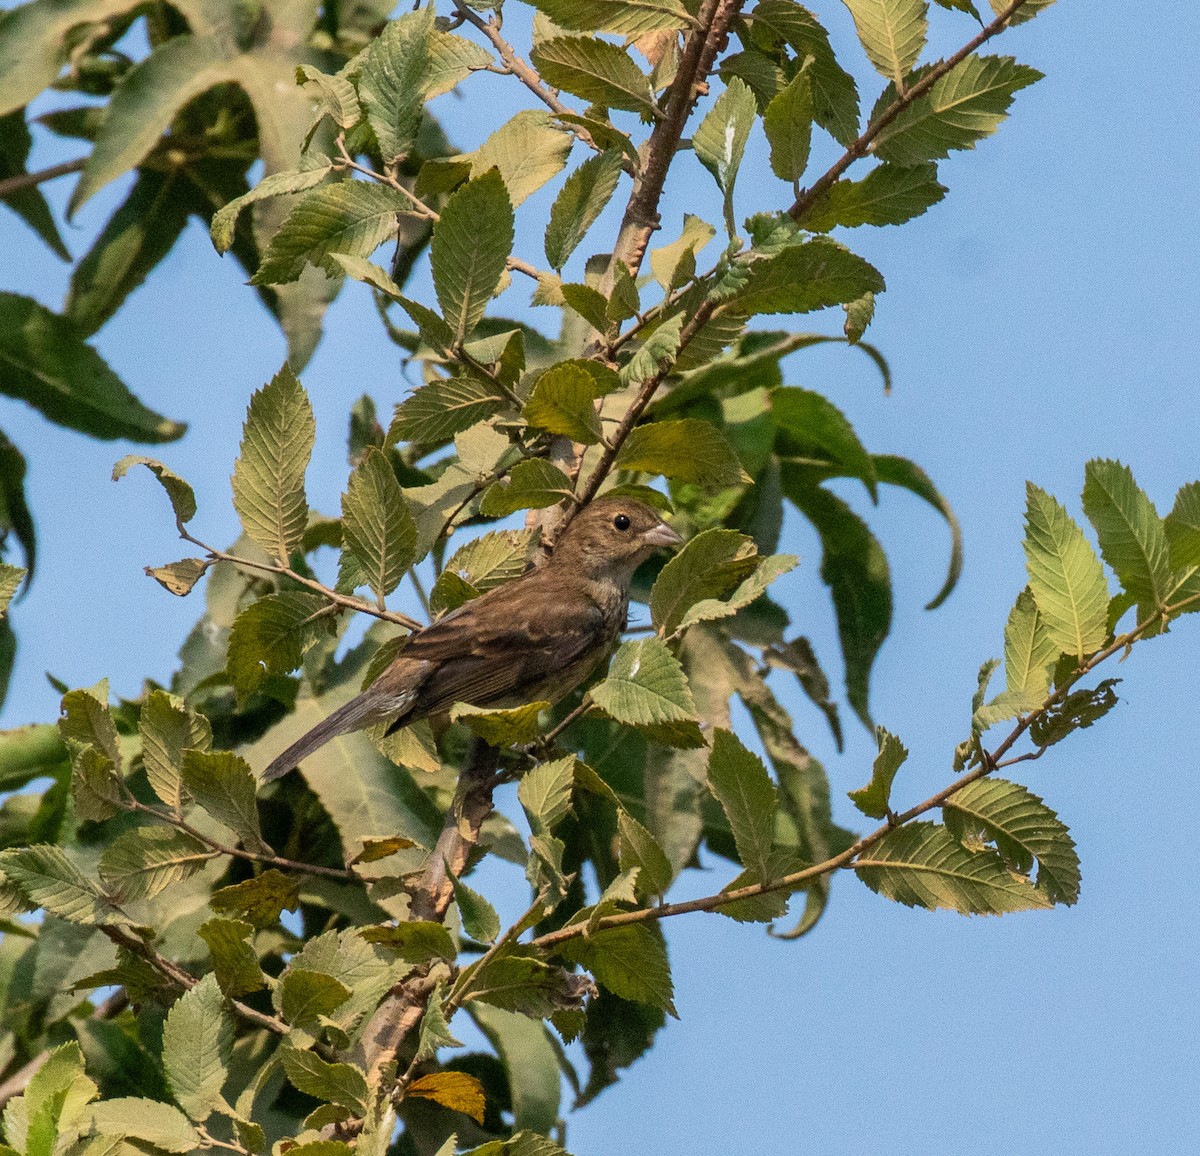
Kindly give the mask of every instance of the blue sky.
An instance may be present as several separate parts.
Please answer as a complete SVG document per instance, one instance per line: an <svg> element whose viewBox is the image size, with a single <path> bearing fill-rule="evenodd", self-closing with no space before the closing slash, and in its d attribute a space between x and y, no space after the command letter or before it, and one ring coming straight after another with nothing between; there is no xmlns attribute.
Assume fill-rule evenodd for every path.
<svg viewBox="0 0 1200 1156"><path fill-rule="evenodd" d="M1169 635L1139 647L1120 671L1122 703L1109 717L1028 767L1022 779L1070 824L1084 864L1079 906L993 919L909 911L871 894L851 876L836 879L830 910L810 937L787 944L717 916L683 916L668 927L680 1017L622 1082L568 1122L568 1147L577 1155L765 1151L931 1153L967 1144L1008 1153L1183 1151L1194 1134L1197 1004L1190 834L1198 822L1195 774L1198 622L1182 620ZM835 346L794 355L786 380L824 391L846 412L870 450L910 455L930 472L958 512L966 533L966 569L958 590L938 612L921 608L941 584L947 546L944 524L908 494L886 494L875 511L847 489L886 545L896 586L896 622L873 675L873 711L912 751L893 796L909 805L949 782L951 750L964 733L979 662L999 653L1004 618L1025 577L1020 545L1025 479L1033 479L1077 511L1084 461L1097 455L1125 460L1164 513L1179 486L1200 476L1195 325L1198 102L1190 50L1200 36L1200 15L1188 4L1145 15L1113 0L1065 0L994 47L1046 72L995 138L941 166L949 196L920 220L895 230L860 229L846 239L888 278L870 337L891 360L896 390L887 398L865 357ZM3 725L54 718L58 699L42 672L79 686L109 675L116 693L135 695L144 676L165 678L200 604L171 598L141 570L182 556L165 500L148 477L109 482L112 461L138 447L88 440L49 426L20 404L0 398L0 425L30 458L29 490L41 533L40 575L13 617L22 643ZM222 543L236 534L228 480L248 396L280 366L284 344L230 259L220 260L196 227L96 340L111 365L147 404L191 426L183 441L154 451L197 487L199 536ZM387 411L410 384L357 286L330 310L326 338L305 375L320 427L308 492L314 505L333 512L344 477L344 411L365 390ZM795 621L835 672L837 645L814 536L793 522L786 543L805 559L782 589ZM863 829L843 792L866 781L874 742L849 718L847 752L837 756L815 711L792 699L799 734L828 767L839 821ZM0 286L60 306L66 278L29 231L3 212ZM524 99L515 82L489 76L486 108L448 95L438 103L451 137L468 149ZM788 202L753 141L737 196L739 214ZM815 4L870 102L878 90L840 3ZM664 240L709 189L699 168L685 172L664 204ZM114 188L87 205L65 237L77 254L119 199ZM968 18L935 10L934 54L952 49L972 35ZM721 865L681 882L680 897L716 888ZM35 166L75 155L70 145L46 145ZM836 330L837 318L799 319L795 328ZM554 187L529 203L544 220ZM540 259L540 227L525 254ZM518 313L524 289L500 307ZM71 179L49 190L61 203Z"/></svg>

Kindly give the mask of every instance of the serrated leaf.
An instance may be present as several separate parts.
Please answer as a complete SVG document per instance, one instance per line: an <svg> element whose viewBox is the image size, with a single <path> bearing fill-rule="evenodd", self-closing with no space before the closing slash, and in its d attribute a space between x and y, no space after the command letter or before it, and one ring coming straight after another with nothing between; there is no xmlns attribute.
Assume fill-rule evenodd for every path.
<svg viewBox="0 0 1200 1156"><path fill-rule="evenodd" d="M277 923L283 910L296 910L300 904L296 882L275 868L269 868L259 875L239 883L224 887L214 892L210 899L210 905L214 911L240 915L257 927L270 927Z"/></svg>
<svg viewBox="0 0 1200 1156"><path fill-rule="evenodd" d="M306 192L323 183L333 170L332 162L326 157L307 154L301 159L299 168L266 175L254 188L222 206L213 216L210 226L210 236L217 251L223 254L231 248L234 242L236 222L241 212L251 205L274 197Z"/></svg>
<svg viewBox="0 0 1200 1156"><path fill-rule="evenodd" d="M0 851L0 872L32 904L71 923L89 926L119 921L123 919L110 902L58 847L47 844L36 844L31 846Z"/></svg>
<svg viewBox="0 0 1200 1156"><path fill-rule="evenodd" d="M621 998L651 1005L677 1018L673 1002L673 989L665 943L660 930L643 923L602 930L589 937L581 937L562 942L554 947L557 954L586 968L604 988Z"/></svg>
<svg viewBox="0 0 1200 1156"><path fill-rule="evenodd" d="M1101 564L1080 528L1055 499L1032 483L1027 483L1026 533L1024 545L1031 592L1050 638L1059 650L1082 659L1103 645L1107 632L1108 589Z"/></svg>
<svg viewBox="0 0 1200 1156"><path fill-rule="evenodd" d="M144 572L154 579L170 593L177 596L187 596L208 570L212 562L196 558L186 558L179 561L158 567L145 567Z"/></svg>
<svg viewBox="0 0 1200 1156"><path fill-rule="evenodd" d="M976 142L992 134L1006 117L1015 93L1040 79L1043 74L1006 56L982 57L971 55L934 83L928 92L917 98L877 135L873 150L880 159L902 166L911 166L945 157L953 150L973 148ZM873 119L897 99L896 87L890 84L880 98L872 115ZM908 78L908 87L921 80L926 70L920 69Z"/></svg>
<svg viewBox="0 0 1200 1156"><path fill-rule="evenodd" d="M618 859L621 870L627 874L637 871L636 886L637 893L644 895L663 895L669 887L675 875L674 869L661 846L650 831L625 811L618 812ZM605 896L610 896L611 889L606 889Z"/></svg>
<svg viewBox="0 0 1200 1156"><path fill-rule="evenodd" d="M691 607L703 599L720 598L729 594L756 570L760 561L753 538L733 530L712 528L700 533L685 544L662 568L652 590L649 603L652 620L661 636L670 636L680 626Z"/></svg>
<svg viewBox="0 0 1200 1156"><path fill-rule="evenodd" d="M362 932L363 938L368 942L379 944L400 958L413 963L423 963L436 957L451 962L457 957L457 949L448 930L444 925L430 921L415 920L397 924L366 928Z"/></svg>
<svg viewBox="0 0 1200 1156"><path fill-rule="evenodd" d="M1103 680L1095 687L1073 691L1063 700L1032 720L1029 731L1032 742L1041 747L1046 747L1061 741L1075 730L1091 726L1111 710L1119 700L1112 688L1121 680L1112 678Z"/></svg>
<svg viewBox="0 0 1200 1156"><path fill-rule="evenodd" d="M342 502L343 549L338 581L339 588L352 590L365 582L379 600L394 591L414 560L417 534L415 523L387 454L380 449L370 449L352 475Z"/></svg>
<svg viewBox="0 0 1200 1156"><path fill-rule="evenodd" d="M1025 0L1023 6L1014 13L1010 19L1011 24L1015 25L1032 19L1056 1L1054 0ZM1005 11L1010 5L1011 0L989 0L993 11L998 15Z"/></svg>
<svg viewBox="0 0 1200 1156"><path fill-rule="evenodd" d="M1036 858L1038 868L1037 885L1053 903L1075 904L1079 896L1080 866L1074 843L1066 826L1042 800L1022 785L989 776L969 784L952 795L943 806L943 817L947 827L961 842L983 839L995 843L1002 855L1022 874L1030 875Z"/></svg>
<svg viewBox="0 0 1200 1156"><path fill-rule="evenodd" d="M543 458L532 458L517 463L506 478L496 482L485 493L478 509L486 517L503 517L522 509L539 509L557 504L573 493L573 484L563 471Z"/></svg>
<svg viewBox="0 0 1200 1156"><path fill-rule="evenodd" d="M324 972L293 965L285 973L274 993L275 1006L289 1025L313 1032L320 1026L322 1018L329 1016L350 999L352 993L349 987L333 976Z"/></svg>
<svg viewBox="0 0 1200 1156"><path fill-rule="evenodd" d="M154 690L148 695L139 720L143 763L149 783L160 800L173 810L178 811L184 798L181 773L183 750L190 749L208 750L211 745L212 732L208 720L185 705L183 701L162 690Z"/></svg>
<svg viewBox="0 0 1200 1156"><path fill-rule="evenodd" d="M757 569L725 599L705 598L695 603L688 609L679 625L680 631L702 622L731 617L752 604L765 593L770 584L799 564L799 558L794 555L776 554L761 559Z"/></svg>
<svg viewBox="0 0 1200 1156"><path fill-rule="evenodd" d="M71 759L71 798L79 818L95 821L103 821L112 817L118 809L117 804L122 801L121 782L111 759L96 746L74 746Z"/></svg>
<svg viewBox="0 0 1200 1156"><path fill-rule="evenodd" d="M257 391L251 399L232 479L234 504L248 536L286 566L293 552L300 548L308 516L304 479L315 438L315 425L311 405L300 383L286 363L268 385Z"/></svg>
<svg viewBox="0 0 1200 1156"><path fill-rule="evenodd" d="M928 163L905 167L889 164L880 165L859 181L839 180L817 199L801 220L804 228L816 232L827 232L836 227L880 226L902 224L922 214L943 199L947 189L938 182L936 164Z"/></svg>
<svg viewBox="0 0 1200 1156"><path fill-rule="evenodd" d="M692 22L687 9L677 0L532 0L533 6L546 15L560 28L576 31L602 31L625 36L632 39L654 31L686 28Z"/></svg>
<svg viewBox="0 0 1200 1156"><path fill-rule="evenodd" d="M648 80L625 50L606 41L578 36L561 36L539 42L531 51L531 60L546 83L593 103L606 107L644 113L649 116L654 114L654 103Z"/></svg>
<svg viewBox="0 0 1200 1156"><path fill-rule="evenodd" d="M331 1063L311 1052L286 1047L281 1050L283 1068L290 1083L299 1090L318 1099L343 1105L361 1114L366 1110L369 1094L366 1079L362 1071L351 1064L341 1062Z"/></svg>
<svg viewBox="0 0 1200 1156"><path fill-rule="evenodd" d="M193 489L184 479L157 460L138 455L127 455L114 465L112 475L114 481L123 477L133 465L144 465L155 475L168 495L178 525L182 526L194 517L197 507Z"/></svg>
<svg viewBox="0 0 1200 1156"><path fill-rule="evenodd" d="M241 701L260 688L269 677L286 674L299 666L312 633L306 625L315 614L329 604L319 595L290 589L282 593L267 595L250 604L238 616L229 634L227 673Z"/></svg>
<svg viewBox="0 0 1200 1156"><path fill-rule="evenodd" d="M666 723L695 725L696 709L682 666L666 646L656 638L642 638L623 643L613 659L607 677L591 690L592 697L597 706L616 721L636 726L655 726Z"/></svg>
<svg viewBox="0 0 1200 1156"><path fill-rule="evenodd" d="M340 271L330 254L339 253L365 258L397 232L397 214L412 212L412 204L398 191L384 184L364 181L345 180L310 191L293 207L271 240L251 284L258 285L278 285L297 281L307 265L317 265L333 276Z"/></svg>
<svg viewBox="0 0 1200 1156"><path fill-rule="evenodd" d="M727 230L732 237L736 232L732 198L734 186L749 135L757 114L755 98L749 87L738 76L730 76L724 90L697 128L693 136L693 148L702 165L712 174L724 196L724 210Z"/></svg>
<svg viewBox="0 0 1200 1156"><path fill-rule="evenodd" d="M802 313L853 301L868 292L879 293L885 291L883 276L863 259L827 238L817 238L800 244L789 246L776 255L751 265L748 281L738 297L738 308L757 314Z"/></svg>
<svg viewBox="0 0 1200 1156"><path fill-rule="evenodd" d="M343 130L352 129L361 118L362 112L354 85L343 76L324 73L310 65L299 65L296 71L297 85L313 84L320 95L316 114L317 120L329 115L337 127Z"/></svg>
<svg viewBox="0 0 1200 1156"><path fill-rule="evenodd" d="M58 721L58 732L68 746L93 746L105 756L113 767L118 769L123 766L118 734L107 704L108 692L107 679L94 688L73 690L64 694L60 705L61 715Z"/></svg>
<svg viewBox="0 0 1200 1156"><path fill-rule="evenodd" d="M954 910L964 914L1000 914L1014 911L1049 908L1053 903L1027 877L1012 873L992 850L969 851L944 827L928 822L914 822L890 831L861 854L853 863L857 875L872 890L906 906Z"/></svg>
<svg viewBox="0 0 1200 1156"><path fill-rule="evenodd" d="M749 483L752 479L744 470L728 441L711 423L696 417L676 420L659 421L633 428L616 459L617 469L659 474L669 478L713 488Z"/></svg>
<svg viewBox="0 0 1200 1156"><path fill-rule="evenodd" d="M260 968L250 940L255 930L250 923L240 920L213 918L200 925L196 933L208 946L215 977L226 997L234 998L267 987L267 981Z"/></svg>
<svg viewBox="0 0 1200 1156"><path fill-rule="evenodd" d="M423 1076L413 1081L405 1090L405 1097L416 1097L431 1100L447 1108L463 1113L482 1125L484 1120L485 1104L484 1088L478 1079L465 1072L453 1071L440 1071Z"/></svg>
<svg viewBox="0 0 1200 1156"><path fill-rule="evenodd" d="M1087 462L1082 500L1084 511L1096 531L1102 554L1124 588L1142 606L1153 609L1165 604L1173 585L1170 552L1165 529L1152 502L1136 483L1128 467L1116 461L1098 459Z"/></svg>
<svg viewBox="0 0 1200 1156"><path fill-rule="evenodd" d="M549 833L571 808L571 793L574 782L576 758L572 755L538 765L524 775L518 787L518 798L524 808L534 834Z"/></svg>
<svg viewBox="0 0 1200 1156"><path fill-rule="evenodd" d="M720 804L732 831L740 862L755 872L760 882L771 878L770 860L778 798L776 789L760 759L745 748L732 732L719 728L714 731L707 773L710 791Z"/></svg>
<svg viewBox="0 0 1200 1156"><path fill-rule="evenodd" d="M543 111L528 109L518 113L488 137L476 152L470 155L473 173L477 176L494 167L498 169L514 206L519 205L565 168L573 137L554 125L550 115Z"/></svg>
<svg viewBox="0 0 1200 1156"><path fill-rule="evenodd" d="M415 145L424 109L423 79L429 68L430 39L434 31L434 6L427 6L386 24L380 34L371 41L362 60L358 84L359 99L376 138L385 165L391 165L408 154Z"/></svg>
<svg viewBox="0 0 1200 1156"><path fill-rule="evenodd" d="M116 1138L128 1138L143 1142L154 1150L172 1153L191 1153L201 1147L201 1139L184 1114L171 1105L150 1099L134 1097L120 1097L102 1101L90 1107L86 1115L87 1126L110 1143ZM139 1145L131 1144L126 1148L144 1151Z"/></svg>
<svg viewBox="0 0 1200 1156"><path fill-rule="evenodd" d="M105 849L98 866L98 874L106 889L121 902L152 898L170 885L187 880L215 856L208 846L193 835L165 826L142 826L124 833Z"/></svg>
<svg viewBox="0 0 1200 1156"><path fill-rule="evenodd" d="M806 72L799 72L769 103L763 115L763 127L770 144L770 164L773 172L781 179L793 183L799 181L808 165L814 114L813 104L812 81Z"/></svg>
<svg viewBox="0 0 1200 1156"><path fill-rule="evenodd" d="M460 1047L465 1046L449 1030L449 1025L443 1010L443 1002L445 997L444 984L439 982L434 988L426 1005L425 1013L422 1018L417 1051L415 1061L432 1059L440 1047Z"/></svg>
<svg viewBox="0 0 1200 1156"><path fill-rule="evenodd" d="M102 439L126 438L140 443L159 443L175 440L185 432L186 425L168 419L144 406L112 371L96 350L82 339L73 324L28 297L0 291L0 393L27 402L55 424Z"/></svg>
<svg viewBox="0 0 1200 1156"><path fill-rule="evenodd" d="M221 1092L228 1075L234 1037L234 1025L224 1007L224 997L214 975L210 974L185 993L174 1005L167 1017L163 1032L163 1062L166 1075L176 1100L191 1119L201 1123L224 1104Z"/></svg>
<svg viewBox="0 0 1200 1156"><path fill-rule="evenodd" d="M244 759L230 751L210 751L186 750L183 755L182 768L184 786L202 808L236 834L255 853L271 853L261 834L256 802L256 781L249 765Z"/></svg>
<svg viewBox="0 0 1200 1156"><path fill-rule="evenodd" d="M0 617L7 610L21 585L29 573L27 569L6 563L0 563Z"/></svg>
<svg viewBox="0 0 1200 1156"><path fill-rule="evenodd" d="M493 943L500 931L500 920L495 910L486 898L459 880L454 874L450 873L456 903L458 907L463 929L471 938L480 942Z"/></svg>
<svg viewBox="0 0 1200 1156"><path fill-rule="evenodd" d="M862 444L852 426L839 409L821 394L797 387L779 387L770 392L771 413L778 431L777 450L782 456L803 458L806 463L827 461L841 473L862 480L873 500L877 499L877 476L874 460Z"/></svg>
<svg viewBox="0 0 1200 1156"><path fill-rule="evenodd" d="M451 721L462 723L489 745L498 746L522 745L533 741L539 733L539 716L542 711L548 709L551 704L545 701L536 701L519 707L500 709L479 707L464 703L455 703L451 708L449 714Z"/></svg>
<svg viewBox="0 0 1200 1156"><path fill-rule="evenodd" d="M1004 636L1004 662L1007 691L1014 694L1029 693L1045 695L1049 687L1051 668L1060 651L1050 637L1031 594L1026 589L1019 594L1007 620Z"/></svg>
<svg viewBox="0 0 1200 1156"><path fill-rule="evenodd" d="M444 316L457 342L466 340L482 318L488 302L500 283L513 242L514 230L512 203L500 172L489 170L464 185L450 197L434 230L431 246L431 262L435 291Z"/></svg>
<svg viewBox="0 0 1200 1156"><path fill-rule="evenodd" d="M545 234L545 252L551 267L560 271L615 193L624 161L624 154L618 149L602 153L587 160L567 179L554 202Z"/></svg>
<svg viewBox="0 0 1200 1156"><path fill-rule="evenodd" d="M882 75L900 85L915 65L924 47L927 30L927 0L844 0L854 19L858 36L871 62Z"/></svg>
<svg viewBox="0 0 1200 1156"><path fill-rule="evenodd" d="M1200 482L1192 482L1180 488L1176 495L1172 510L1164 520L1165 531L1169 542L1171 566L1179 572L1200 565Z"/></svg>
<svg viewBox="0 0 1200 1156"><path fill-rule="evenodd" d="M539 377L523 410L525 418L530 424L553 433L563 435L580 444L591 445L600 441L602 436L600 421L594 403L601 394L601 385L596 376L577 362L564 362L549 369Z"/></svg>
<svg viewBox="0 0 1200 1156"><path fill-rule="evenodd" d="M891 813L890 792L894 778L899 768L908 757L908 752L900 740L882 727L877 727L875 731L878 753L873 763L871 780L865 787L847 792L850 798L861 812L871 818L882 819Z"/></svg>
<svg viewBox="0 0 1200 1156"><path fill-rule="evenodd" d="M715 237L716 229L700 218L691 214L685 214L681 236L674 242L650 251L649 257L651 269L656 280L663 289L669 293L683 285L695 275L697 254Z"/></svg>
<svg viewBox="0 0 1200 1156"><path fill-rule="evenodd" d="M434 445L444 442L497 412L505 402L496 392L495 386L471 376L461 376L436 381L415 390L410 397L398 406L387 436L388 445L403 441L421 445Z"/></svg>

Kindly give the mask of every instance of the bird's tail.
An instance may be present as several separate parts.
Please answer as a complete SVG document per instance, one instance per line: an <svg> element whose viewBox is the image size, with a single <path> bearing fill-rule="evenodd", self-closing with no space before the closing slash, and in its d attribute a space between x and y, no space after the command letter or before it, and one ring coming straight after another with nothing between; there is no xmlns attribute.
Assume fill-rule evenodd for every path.
<svg viewBox="0 0 1200 1156"><path fill-rule="evenodd" d="M265 784L281 777L296 767L306 758L336 736L362 727L378 720L379 705L368 692L356 696L333 712L293 743L271 762L263 773L260 783Z"/></svg>

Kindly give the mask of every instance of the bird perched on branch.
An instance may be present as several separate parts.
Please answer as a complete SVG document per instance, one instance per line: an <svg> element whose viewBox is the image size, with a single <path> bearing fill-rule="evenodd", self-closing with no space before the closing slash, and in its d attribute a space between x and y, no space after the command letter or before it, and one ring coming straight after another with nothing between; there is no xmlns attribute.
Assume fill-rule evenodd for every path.
<svg viewBox="0 0 1200 1156"><path fill-rule="evenodd" d="M630 582L638 565L660 547L678 545L683 539L648 505L627 497L606 497L594 501L573 518L545 564L468 602L409 638L402 651L368 688L327 717L271 762L262 776L264 784L282 776L335 736L390 720L387 734L418 720L447 711L456 702L500 709L539 700L558 701L583 681L610 649L626 626Z"/></svg>

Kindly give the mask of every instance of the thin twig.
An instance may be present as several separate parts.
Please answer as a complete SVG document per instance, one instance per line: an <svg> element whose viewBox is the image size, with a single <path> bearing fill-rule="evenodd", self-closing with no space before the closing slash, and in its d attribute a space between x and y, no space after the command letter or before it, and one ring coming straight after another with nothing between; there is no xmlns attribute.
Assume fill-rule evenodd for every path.
<svg viewBox="0 0 1200 1156"><path fill-rule="evenodd" d="M82 157L71 161L63 162L35 172L18 174L0 181L0 200L49 180L83 170L87 163L88 157Z"/></svg>
<svg viewBox="0 0 1200 1156"><path fill-rule="evenodd" d="M809 188L801 193L789 210L789 215L799 222L822 194L835 183L854 162L866 156L875 140L903 111L932 88L935 83L954 69L972 53L1007 27L1012 17L1023 7L1027 0L1014 0L994 20L981 29L980 33L951 56L935 65L914 85L898 95L897 99L882 112L847 149L845 153Z"/></svg>

